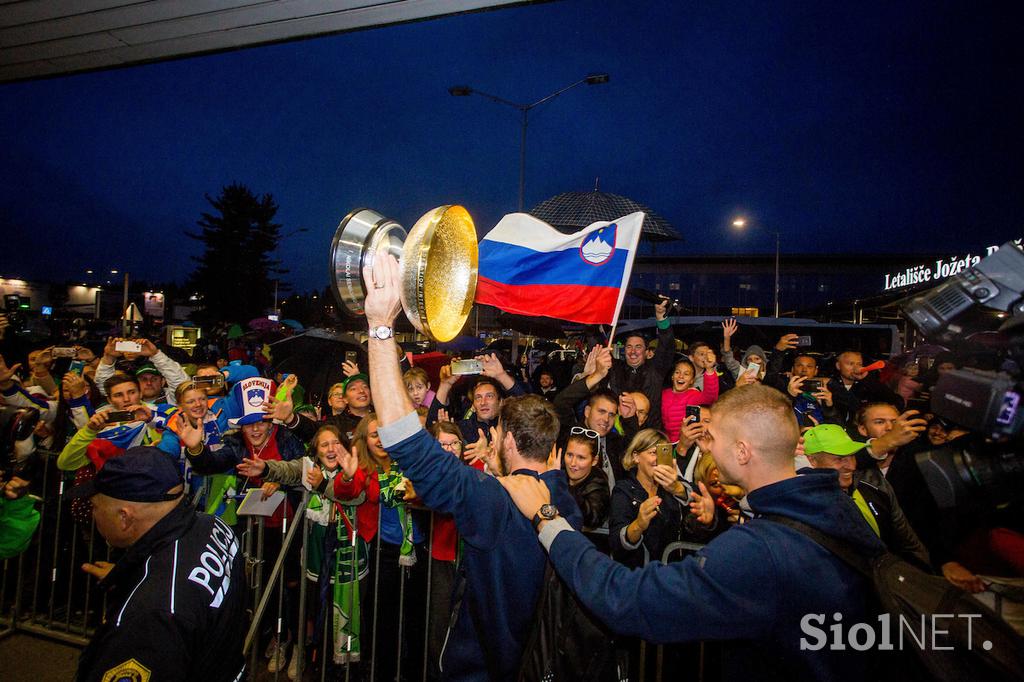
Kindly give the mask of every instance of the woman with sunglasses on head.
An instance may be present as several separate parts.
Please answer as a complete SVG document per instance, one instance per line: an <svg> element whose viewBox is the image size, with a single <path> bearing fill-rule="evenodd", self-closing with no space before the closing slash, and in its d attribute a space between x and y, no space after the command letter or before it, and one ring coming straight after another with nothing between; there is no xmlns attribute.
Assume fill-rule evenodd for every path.
<svg viewBox="0 0 1024 682"><path fill-rule="evenodd" d="M610 507L610 495L606 473L599 467L598 456L598 433L581 427L573 427L564 449L563 464L568 479L570 493L580 508L583 518L583 531L593 544L604 552L608 551L608 529L607 525Z"/></svg>
<svg viewBox="0 0 1024 682"><path fill-rule="evenodd" d="M653 429L643 429L632 439L623 458L623 465L629 476L617 482L612 493L609 527L609 538L613 558L628 566L639 567L644 563L643 548L647 550L650 560L661 560L665 547L675 541L706 542L711 538L718 522L713 498L702 483L698 492L686 485L679 476L676 465L658 464L658 446L671 446L665 434Z"/></svg>

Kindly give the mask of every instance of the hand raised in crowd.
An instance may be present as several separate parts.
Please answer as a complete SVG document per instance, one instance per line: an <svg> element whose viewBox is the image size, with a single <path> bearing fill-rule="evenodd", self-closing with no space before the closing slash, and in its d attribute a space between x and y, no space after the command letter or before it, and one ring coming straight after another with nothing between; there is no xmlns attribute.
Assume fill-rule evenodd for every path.
<svg viewBox="0 0 1024 682"><path fill-rule="evenodd" d="M476 359L480 361L482 366L481 375L494 379L498 379L508 374L495 353L490 354L480 355Z"/></svg>
<svg viewBox="0 0 1024 682"><path fill-rule="evenodd" d="M453 421L449 415L446 409L438 409L437 420L439 422L451 422Z"/></svg>
<svg viewBox="0 0 1024 682"><path fill-rule="evenodd" d="M156 345L151 340L143 338L137 339L136 340L141 346L142 350L138 355L142 357L151 358L160 352Z"/></svg>
<svg viewBox="0 0 1024 682"><path fill-rule="evenodd" d="M656 483L674 496L682 496L685 492L685 488L679 478L675 467L667 465L657 464L651 472Z"/></svg>
<svg viewBox="0 0 1024 682"><path fill-rule="evenodd" d="M0 482L2 485L3 495L6 499L13 500L24 496L28 491L31 482L14 474L6 483Z"/></svg>
<svg viewBox="0 0 1024 682"><path fill-rule="evenodd" d="M350 480L354 478L359 466L358 456L349 449L342 445L337 458L340 469L345 479Z"/></svg>
<svg viewBox="0 0 1024 682"><path fill-rule="evenodd" d="M651 496L645 500L639 506L637 515L634 522L641 533L645 532L649 527L651 521L658 513L662 501L659 496Z"/></svg>
<svg viewBox="0 0 1024 682"><path fill-rule="evenodd" d="M265 413L264 420L274 420L282 423L286 423L291 420L294 412L294 404L292 398L292 394L298 382L298 376L293 374L287 377L281 384L285 394L283 399L277 400L275 396L270 396L263 406Z"/></svg>
<svg viewBox="0 0 1024 682"><path fill-rule="evenodd" d="M790 396L796 397L800 395L802 391L802 386L807 377L795 375L788 380L787 390Z"/></svg>
<svg viewBox="0 0 1024 682"><path fill-rule="evenodd" d="M132 412L137 420L147 422L151 421L153 417L153 412L151 408L141 403L127 407L126 410Z"/></svg>
<svg viewBox="0 0 1024 682"><path fill-rule="evenodd" d="M108 416L107 411L98 411L91 416L86 425L86 428L91 431L98 433L105 427L108 421Z"/></svg>
<svg viewBox="0 0 1024 682"><path fill-rule="evenodd" d="M88 363L90 363L96 359L96 357L92 350L84 346L74 345L75 353L74 359Z"/></svg>
<svg viewBox="0 0 1024 682"><path fill-rule="evenodd" d="M182 424L178 435L181 442L188 450L195 450L202 447L203 443L205 430L202 424L193 424L192 419L183 413Z"/></svg>
<svg viewBox="0 0 1024 682"><path fill-rule="evenodd" d="M940 567L943 575L950 583L959 588L971 593L979 593L986 589L984 582L976 575L958 562L953 561L945 563Z"/></svg>
<svg viewBox="0 0 1024 682"><path fill-rule="evenodd" d="M705 430L705 423L701 420L692 420L685 423L681 429L679 442L677 446L677 451L683 452L687 450L693 443L698 441L704 434Z"/></svg>
<svg viewBox="0 0 1024 682"><path fill-rule="evenodd" d="M268 499L280 489L280 483L274 482L265 482L261 487L262 494L260 499L264 501Z"/></svg>
<svg viewBox="0 0 1024 682"><path fill-rule="evenodd" d="M784 351L797 348L799 338L799 334L790 334L782 335L775 345L774 348L779 351Z"/></svg>
<svg viewBox="0 0 1024 682"><path fill-rule="evenodd" d="M401 283L398 260L383 247L374 255L372 268L368 266L363 268L363 280L368 288L364 303L364 310L367 321L370 327L383 325L393 327L395 320L402 309L400 297Z"/></svg>
<svg viewBox="0 0 1024 682"><path fill-rule="evenodd" d="M896 419L891 430L872 441L872 451L878 453L887 452L910 443L916 439L918 435L925 431L928 426L928 421L920 417L919 410L907 410Z"/></svg>
<svg viewBox="0 0 1024 682"><path fill-rule="evenodd" d="M258 478L263 476L267 468L266 462L257 458L243 458L242 462L235 467L238 474L247 478Z"/></svg>
<svg viewBox="0 0 1024 682"><path fill-rule="evenodd" d="M553 446L547 462L547 471L557 471L561 470L562 466L563 451L562 448L558 448Z"/></svg>
<svg viewBox="0 0 1024 682"><path fill-rule="evenodd" d="M619 397L619 416L625 419L631 418L635 416L637 411L635 400L632 396L627 393L622 393Z"/></svg>
<svg viewBox="0 0 1024 682"><path fill-rule="evenodd" d="M10 324L8 317L5 313L0 312L0 340L3 339Z"/></svg>
<svg viewBox="0 0 1024 682"><path fill-rule="evenodd" d="M10 382L12 382L17 371L22 366L21 363L17 363L9 367L6 365L2 356L0 356L0 388L9 388Z"/></svg>
<svg viewBox="0 0 1024 682"><path fill-rule="evenodd" d="M493 444L489 443L484 433L483 429L478 429L479 438L475 442L467 444L464 449L463 456L464 460L471 464L481 460L491 472L500 475L501 469L500 462ZM497 437L496 429L492 428L491 432L492 437Z"/></svg>
<svg viewBox="0 0 1024 682"><path fill-rule="evenodd" d="M689 506L691 513L695 515L698 522L705 526L709 525L714 521L715 509L714 499L708 491L704 483L697 483L701 492L693 491L690 494L691 501Z"/></svg>
<svg viewBox="0 0 1024 682"><path fill-rule="evenodd" d="M97 560L97 561L89 563L85 563L81 565L81 570L87 574L99 580L103 580L113 568L114 564L110 562Z"/></svg>
<svg viewBox="0 0 1024 682"><path fill-rule="evenodd" d="M819 390L813 394L813 395L818 402L830 407L833 405L833 394L828 388L828 382L825 380L820 380L819 386Z"/></svg>
<svg viewBox="0 0 1024 682"><path fill-rule="evenodd" d="M755 374L751 374L746 372L741 372L735 383L736 387L755 384L760 382L759 378Z"/></svg>
<svg viewBox="0 0 1024 682"><path fill-rule="evenodd" d="M30 369L33 374L37 376L42 376L48 373L54 362L53 349L53 345L29 357Z"/></svg>
<svg viewBox="0 0 1024 682"><path fill-rule="evenodd" d="M119 358L123 357L123 352L115 350L117 342L122 341L121 337L110 337L104 347L103 354L103 363L109 365L114 365Z"/></svg>
<svg viewBox="0 0 1024 682"><path fill-rule="evenodd" d="M317 490L323 482L325 478L321 469L319 466L314 465L306 472L306 482L312 490Z"/></svg>
<svg viewBox="0 0 1024 682"><path fill-rule="evenodd" d="M342 364L342 371L345 377L348 378L356 375L360 373L360 370L356 362L346 360Z"/></svg>
<svg viewBox="0 0 1024 682"><path fill-rule="evenodd" d="M82 397L88 392L88 385L84 378L75 372L69 372L63 376L62 384L63 392L66 399L77 399Z"/></svg>
<svg viewBox="0 0 1024 682"><path fill-rule="evenodd" d="M596 345L588 352L582 372L582 376L588 376L592 374L596 371L596 359L600 346Z"/></svg>
<svg viewBox="0 0 1024 682"><path fill-rule="evenodd" d="M722 323L723 335L724 339L729 340L736 332L738 328L738 324L735 318L731 318L723 321Z"/></svg>
<svg viewBox="0 0 1024 682"><path fill-rule="evenodd" d="M660 321L666 319L669 306L671 301L668 297L662 296L661 298L661 302L655 305L655 314L656 320Z"/></svg>

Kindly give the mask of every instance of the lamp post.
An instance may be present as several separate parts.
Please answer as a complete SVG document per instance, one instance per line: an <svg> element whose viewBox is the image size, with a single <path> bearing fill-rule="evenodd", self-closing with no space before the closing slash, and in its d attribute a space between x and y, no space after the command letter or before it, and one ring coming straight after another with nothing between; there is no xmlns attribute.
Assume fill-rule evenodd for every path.
<svg viewBox="0 0 1024 682"><path fill-rule="evenodd" d="M534 102L526 104L514 102L498 96L487 93L466 85L458 85L450 87L448 91L451 96L462 97L476 94L503 105L509 106L519 111L521 115L520 156L519 171L519 188L518 209L521 213L524 208L526 148L526 139L528 123L528 114L531 109L551 100L569 90L584 84L591 85L607 83L610 75L604 73L589 75L554 92Z"/></svg>
<svg viewBox="0 0 1024 682"><path fill-rule="evenodd" d="M780 314L780 304L779 300L780 288L780 232L777 230L772 230L775 236L775 270L774 299L774 317L778 318ZM743 230L747 225L747 220L741 217L732 220L732 226L739 230Z"/></svg>

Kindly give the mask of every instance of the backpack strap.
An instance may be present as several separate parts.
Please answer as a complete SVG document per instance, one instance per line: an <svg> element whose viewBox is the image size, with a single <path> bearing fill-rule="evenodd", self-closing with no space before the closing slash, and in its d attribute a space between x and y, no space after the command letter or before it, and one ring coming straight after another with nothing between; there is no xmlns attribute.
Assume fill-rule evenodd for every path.
<svg viewBox="0 0 1024 682"><path fill-rule="evenodd" d="M757 518L762 518L796 530L827 550L853 569L868 579L873 580L873 572L871 566L871 557L866 556L857 551L850 543L828 535L805 523L786 516L775 514L762 514Z"/></svg>

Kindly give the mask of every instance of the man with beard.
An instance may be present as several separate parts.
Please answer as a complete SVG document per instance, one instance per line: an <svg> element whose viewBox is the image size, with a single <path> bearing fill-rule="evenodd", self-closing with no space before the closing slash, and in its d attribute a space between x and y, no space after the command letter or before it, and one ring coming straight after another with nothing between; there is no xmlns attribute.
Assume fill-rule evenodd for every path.
<svg viewBox="0 0 1024 682"><path fill-rule="evenodd" d="M392 326L401 306L398 264L391 255L375 258L374 270L364 269L366 283L373 282L364 304L371 335L368 345L370 374L377 393L376 408L382 445L412 483L424 505L437 512L451 514L464 544L464 584L456 586L457 616L440 663L440 672L448 680L514 680L518 672L521 655L533 625L533 610L522 605L537 603L547 563L529 520L522 517L497 480L449 456L423 428L405 390L395 350ZM491 440L504 470L540 480L576 529L583 520L568 490L564 473L548 464L554 458L559 422L552 405L537 395L527 395L505 399L500 406L497 425L490 427Z"/></svg>
<svg viewBox="0 0 1024 682"><path fill-rule="evenodd" d="M655 313L658 329L657 348L652 359L647 360L647 341L639 334L630 334L625 338L624 353L624 360L615 360L608 376L608 386L616 396L626 392L643 392L650 400L650 427L660 428L661 422L660 402L664 379L670 371L675 353L675 335L667 314L669 299L664 298L661 303L655 306Z"/></svg>

